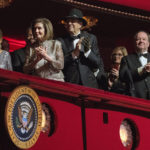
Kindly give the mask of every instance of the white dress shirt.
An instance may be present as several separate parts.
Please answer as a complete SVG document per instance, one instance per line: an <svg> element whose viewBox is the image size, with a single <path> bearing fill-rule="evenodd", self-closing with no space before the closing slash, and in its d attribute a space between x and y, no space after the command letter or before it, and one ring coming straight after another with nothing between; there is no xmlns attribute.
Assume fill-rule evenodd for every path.
<svg viewBox="0 0 150 150"><path fill-rule="evenodd" d="M80 38L78 39L73 40L73 44L75 50L76 47L76 44L79 42ZM91 51L91 49L88 50L88 51L84 53L84 56L87 58L89 55ZM77 37L80 33L80 32L76 35ZM78 58L74 56L74 59L76 59Z"/></svg>
<svg viewBox="0 0 150 150"><path fill-rule="evenodd" d="M141 76L142 75L144 66L148 63L148 59L143 56L141 56L140 55L139 60L142 66L138 68L138 72ZM147 52L147 51L143 53L141 54L146 54Z"/></svg>

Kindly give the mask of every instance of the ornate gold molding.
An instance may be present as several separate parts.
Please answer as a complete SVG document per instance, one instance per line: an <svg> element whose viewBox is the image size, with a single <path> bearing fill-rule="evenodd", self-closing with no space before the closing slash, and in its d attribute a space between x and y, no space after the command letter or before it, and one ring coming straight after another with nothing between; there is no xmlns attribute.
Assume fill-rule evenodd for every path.
<svg viewBox="0 0 150 150"><path fill-rule="evenodd" d="M92 9L106 13L117 15L128 17L140 20L147 21L149 22L150 20L150 16L141 15L141 14L127 12L125 11L119 10L108 8L102 6L98 6L93 4L89 4L85 2L80 2L76 0L62 0L63 2L72 4L73 5L79 6L80 7L82 6L84 8L88 8Z"/></svg>

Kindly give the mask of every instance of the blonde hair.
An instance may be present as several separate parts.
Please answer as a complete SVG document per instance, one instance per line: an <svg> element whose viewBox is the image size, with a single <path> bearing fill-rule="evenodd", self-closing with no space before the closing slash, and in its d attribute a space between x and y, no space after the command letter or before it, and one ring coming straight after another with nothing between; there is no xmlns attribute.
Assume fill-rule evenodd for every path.
<svg viewBox="0 0 150 150"><path fill-rule="evenodd" d="M123 55L123 56L127 56L128 54L127 49L123 46L119 46L115 48L114 48L111 55L111 60L113 55L113 54L118 51L121 51Z"/></svg>
<svg viewBox="0 0 150 150"><path fill-rule="evenodd" d="M44 27L45 31L45 34L43 40L46 41L44 40L49 40L53 39L53 28L52 24L50 20L46 18L38 18L36 19L31 23L33 35L34 35L34 28L35 24L40 23L42 23Z"/></svg>

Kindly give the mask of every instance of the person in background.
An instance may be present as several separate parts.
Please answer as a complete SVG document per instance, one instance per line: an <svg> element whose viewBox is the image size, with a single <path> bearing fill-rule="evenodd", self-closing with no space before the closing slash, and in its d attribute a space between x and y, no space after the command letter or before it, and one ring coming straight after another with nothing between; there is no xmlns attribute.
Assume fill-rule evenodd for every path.
<svg viewBox="0 0 150 150"><path fill-rule="evenodd" d="M19 72L23 73L23 67L25 63L26 53L26 49L32 47L32 46L35 41L33 37L32 30L32 28L30 27L28 28L27 28L25 37L26 45L25 47L18 50L16 50L11 54L12 60L13 70Z"/></svg>
<svg viewBox="0 0 150 150"><path fill-rule="evenodd" d="M62 71L62 70L64 66L64 60L62 48L60 42L56 40L53 40L53 28L52 24L49 19L43 18L38 18L33 21L31 25L32 27L32 29L33 35L36 41L31 49L27 49L26 62L25 60L24 71L25 73L35 75L43 78L56 80L59 81L64 81L64 77Z"/></svg>
<svg viewBox="0 0 150 150"><path fill-rule="evenodd" d="M114 48L111 55L111 60L112 64L110 69L107 75L107 90L109 90L109 91L121 94L127 94L127 85L123 82L120 81L119 76L119 72L121 61L123 57L128 55L127 49L123 46L119 46L115 48Z"/></svg>
<svg viewBox="0 0 150 150"><path fill-rule="evenodd" d="M148 32L144 31L139 31L135 34L134 38L135 46L135 51L134 53L124 57L122 60L120 68L120 79L123 81L130 82L128 75L128 73L130 73L133 80L135 97L143 98L146 99L150 99L150 55L148 51L148 50L150 43L150 35Z"/></svg>
<svg viewBox="0 0 150 150"><path fill-rule="evenodd" d="M2 49L7 50L5 51L9 52L9 44L8 40L4 39L2 41Z"/></svg>
<svg viewBox="0 0 150 150"><path fill-rule="evenodd" d="M97 73L104 69L103 68L103 62L100 56L99 50L98 47L97 40L96 36L85 31L82 31L82 27L87 25L87 23L83 16L82 12L78 9L75 8L70 11L69 15L64 18L66 31L67 31L67 34L59 39L61 41L64 54L64 60L65 62L63 71L65 76L65 81L68 82L94 88L98 88L98 84L96 78Z"/></svg>
<svg viewBox="0 0 150 150"><path fill-rule="evenodd" d="M9 52L7 52L7 51L2 49L2 45L3 35L1 28L0 31L0 67L1 69L12 70L12 66L11 59Z"/></svg>

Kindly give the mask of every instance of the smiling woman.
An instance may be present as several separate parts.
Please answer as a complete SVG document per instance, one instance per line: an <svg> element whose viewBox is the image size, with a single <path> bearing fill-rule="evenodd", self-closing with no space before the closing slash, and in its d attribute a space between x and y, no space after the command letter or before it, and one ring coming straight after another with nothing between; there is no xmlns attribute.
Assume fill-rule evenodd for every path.
<svg viewBox="0 0 150 150"><path fill-rule="evenodd" d="M129 86L124 83L126 82L121 82L119 78L119 72L121 61L123 57L128 55L127 49L123 46L119 46L115 48L114 48L111 55L111 60L112 64L111 67L107 73L103 75L102 79L99 81L101 84L103 89L113 92L121 94L124 94L129 95L129 93L127 91L127 86Z"/></svg>
<svg viewBox="0 0 150 150"><path fill-rule="evenodd" d="M32 29L33 35L36 41L33 46L33 48L28 48L27 51L26 61L24 67L24 72L30 74L38 76L43 78L56 80L60 81L64 81L64 77L62 71L64 64L64 59L62 50L60 42L56 40L52 40L53 36L53 28L52 24L49 19L43 18L38 18L32 22Z"/></svg>

